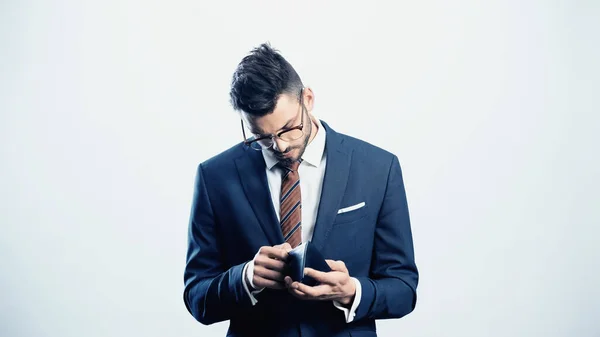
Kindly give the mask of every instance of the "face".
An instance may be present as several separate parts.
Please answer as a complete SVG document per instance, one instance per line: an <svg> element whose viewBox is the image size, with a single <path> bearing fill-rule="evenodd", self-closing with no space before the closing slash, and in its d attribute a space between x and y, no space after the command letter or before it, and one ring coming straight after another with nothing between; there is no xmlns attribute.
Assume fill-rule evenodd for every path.
<svg viewBox="0 0 600 337"><path fill-rule="evenodd" d="M302 109L302 106L295 95L281 94L273 112L267 115L260 117L254 117L243 112L242 115L246 126L253 135L274 134L299 125L303 122L303 136L293 141L285 141L276 137L273 140L273 146L265 150L272 153L275 158L284 165L289 165L294 161L298 160L303 154L308 144L312 139L311 137L313 128L310 111L312 110L313 98L312 92L309 87L303 90L303 99L306 109Z"/></svg>

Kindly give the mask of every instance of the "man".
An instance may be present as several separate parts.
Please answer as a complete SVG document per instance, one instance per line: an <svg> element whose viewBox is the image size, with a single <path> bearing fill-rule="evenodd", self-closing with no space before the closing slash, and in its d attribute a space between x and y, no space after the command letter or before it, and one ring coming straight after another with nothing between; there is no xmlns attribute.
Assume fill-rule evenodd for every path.
<svg viewBox="0 0 600 337"><path fill-rule="evenodd" d="M243 58L234 73L230 93L232 105L241 115L243 142L200 164L197 171L194 196L189 225L189 243L184 278L185 283L184 298L187 309L200 322L206 325L230 319L228 336L376 336L375 319L398 318L409 314L415 307L418 272L415 264L409 216L400 165L395 155L362 141L336 132L326 123L313 116L314 94L310 88L305 88L293 67L275 50L265 43ZM306 267L305 274L319 282L313 287L293 281L283 273L289 250L309 240L324 256L332 271L323 273Z"/></svg>

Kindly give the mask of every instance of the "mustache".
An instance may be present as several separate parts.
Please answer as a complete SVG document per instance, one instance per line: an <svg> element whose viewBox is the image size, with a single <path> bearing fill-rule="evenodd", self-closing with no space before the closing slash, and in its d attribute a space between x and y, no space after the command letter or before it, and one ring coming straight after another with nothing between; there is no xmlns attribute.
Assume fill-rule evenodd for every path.
<svg viewBox="0 0 600 337"><path fill-rule="evenodd" d="M296 148L292 147L288 147L285 151L273 151L275 155L276 156L280 157L294 150Z"/></svg>

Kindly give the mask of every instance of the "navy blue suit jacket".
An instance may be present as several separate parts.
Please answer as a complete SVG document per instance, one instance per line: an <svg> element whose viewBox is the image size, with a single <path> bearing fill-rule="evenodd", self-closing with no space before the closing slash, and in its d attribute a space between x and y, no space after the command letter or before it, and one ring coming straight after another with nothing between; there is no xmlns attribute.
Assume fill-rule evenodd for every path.
<svg viewBox="0 0 600 337"><path fill-rule="evenodd" d="M344 261L352 277L356 277L361 283L362 295L353 323L346 323L343 312L333 306L332 301L305 301L297 299L284 290L266 289L257 295L258 302L254 307L243 287L242 270L262 246L273 246L284 242L270 195L262 153L248 148L241 143L200 164L197 171L189 228L187 259L184 275L184 301L188 310L200 323L207 324L230 320L228 336L376 336L375 319L399 318L411 312L415 308L418 273L414 258L413 243L406 197L400 165L396 156L386 151L360 140L338 133L322 122L326 132L326 147L327 163L320 202L312 241L327 259ZM338 209L365 202L366 206L350 212L337 214Z"/></svg>

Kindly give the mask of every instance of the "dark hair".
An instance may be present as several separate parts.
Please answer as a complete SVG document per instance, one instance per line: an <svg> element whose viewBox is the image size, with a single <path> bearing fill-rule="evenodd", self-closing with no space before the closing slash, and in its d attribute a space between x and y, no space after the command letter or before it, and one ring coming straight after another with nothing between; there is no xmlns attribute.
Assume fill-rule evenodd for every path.
<svg viewBox="0 0 600 337"><path fill-rule="evenodd" d="M299 76L291 65L274 49L267 42L252 50L249 55L245 56L238 65L233 75L232 79L230 95L230 101L235 111L243 111L253 116L260 117L272 113L281 94L285 93L294 95L299 97L303 85Z"/></svg>

